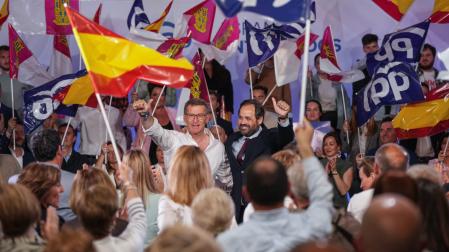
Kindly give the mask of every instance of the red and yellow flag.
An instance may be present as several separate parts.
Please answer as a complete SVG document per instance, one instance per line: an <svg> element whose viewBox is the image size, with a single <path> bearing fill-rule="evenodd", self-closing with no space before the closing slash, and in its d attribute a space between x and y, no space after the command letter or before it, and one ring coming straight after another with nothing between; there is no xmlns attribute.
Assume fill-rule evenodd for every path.
<svg viewBox="0 0 449 252"><path fill-rule="evenodd" d="M70 8L66 8L72 26L74 35L81 52L84 61L96 93L118 97L125 97L137 79L141 79L154 83L176 87L181 87L187 84L193 75L193 67L186 58L175 60L166 57L154 50L133 42L99 25L76 12Z"/></svg>
<svg viewBox="0 0 449 252"><path fill-rule="evenodd" d="M449 23L449 0L435 0L434 7L430 19L432 23Z"/></svg>
<svg viewBox="0 0 449 252"><path fill-rule="evenodd" d="M88 75L85 75L73 81L67 92L64 97L62 103L68 105L73 104L77 104L85 106L93 107L97 107L98 103L94 94L94 89L91 81Z"/></svg>
<svg viewBox="0 0 449 252"><path fill-rule="evenodd" d="M155 21L144 28L145 30L150 31L157 33L159 33L160 30L164 22L164 21L170 10L173 2L173 0L171 0L167 6L164 10L160 18Z"/></svg>
<svg viewBox="0 0 449 252"><path fill-rule="evenodd" d="M394 19L398 21L400 21L412 4L413 4L414 0L373 0L374 4L375 3Z"/></svg>
<svg viewBox="0 0 449 252"><path fill-rule="evenodd" d="M1 9L0 10L0 29L2 25L5 21L6 21L9 15L9 0L5 0L3 4Z"/></svg>
<svg viewBox="0 0 449 252"><path fill-rule="evenodd" d="M434 135L443 131L449 128L449 84L445 85L433 90L428 93L425 101L413 104L409 104L401 109L392 122L397 134L400 139L414 138Z"/></svg>

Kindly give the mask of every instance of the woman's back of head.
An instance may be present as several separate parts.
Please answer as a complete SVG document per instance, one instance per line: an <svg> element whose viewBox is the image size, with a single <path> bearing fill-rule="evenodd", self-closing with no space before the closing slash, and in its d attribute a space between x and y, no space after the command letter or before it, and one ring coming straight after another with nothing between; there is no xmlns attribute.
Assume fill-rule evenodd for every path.
<svg viewBox="0 0 449 252"><path fill-rule="evenodd" d="M207 158L204 152L199 148L195 146L181 146L176 152L173 159L172 164L168 172L168 188L167 192L170 198L177 203L190 206L193 199L200 190L211 187L213 183L210 166Z"/></svg>
<svg viewBox="0 0 449 252"><path fill-rule="evenodd" d="M28 230L34 226L34 224L38 223L40 218L40 206L38 201L29 189L24 186L19 184L13 185L6 184L4 185L0 185L0 219L3 235L7 238L14 238L22 236L26 234Z"/></svg>

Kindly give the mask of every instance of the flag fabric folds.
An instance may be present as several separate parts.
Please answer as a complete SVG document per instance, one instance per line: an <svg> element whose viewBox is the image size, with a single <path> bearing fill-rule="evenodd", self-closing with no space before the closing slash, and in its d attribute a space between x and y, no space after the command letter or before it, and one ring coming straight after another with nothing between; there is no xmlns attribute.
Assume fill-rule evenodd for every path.
<svg viewBox="0 0 449 252"><path fill-rule="evenodd" d="M158 46L157 51L161 53L166 55L167 57L177 59L182 57L182 52L187 43L189 43L190 39L189 37L182 37L184 38L176 39L167 39L167 40Z"/></svg>
<svg viewBox="0 0 449 252"><path fill-rule="evenodd" d="M127 25L130 30L134 28L137 29L143 29L148 26L150 22L145 12L144 11L142 0L134 0L134 1L127 19Z"/></svg>
<svg viewBox="0 0 449 252"><path fill-rule="evenodd" d="M409 104L401 109L392 122L398 137L402 139L422 137L434 135L444 131L449 128L449 84L446 84L438 88L432 90L428 93L425 101Z"/></svg>
<svg viewBox="0 0 449 252"><path fill-rule="evenodd" d="M9 33L9 43L10 51L9 49L10 62L9 60L10 68L9 72L10 74L10 78L14 78L24 83L34 86L38 86L51 80L52 78L34 56L14 29L11 24L8 25Z"/></svg>
<svg viewBox="0 0 449 252"><path fill-rule="evenodd" d="M79 0L61 1L49 0L45 0L45 7L46 29L46 33L54 35L71 35L72 31L69 20L67 14L65 10L64 3L66 3L71 8L77 11L79 10Z"/></svg>
<svg viewBox="0 0 449 252"><path fill-rule="evenodd" d="M48 71L50 75L54 77L58 77L62 75L73 73L73 68L72 64L70 51L66 35L54 35L53 42L53 53L51 58L50 65Z"/></svg>
<svg viewBox="0 0 449 252"><path fill-rule="evenodd" d="M246 38L249 67L253 67L267 60L272 57L277 50L279 46L281 38L280 34L270 29L270 27L262 29L258 29L253 26L247 21L245 21Z"/></svg>
<svg viewBox="0 0 449 252"><path fill-rule="evenodd" d="M85 70L82 70L84 75L78 77L78 78L74 79L72 83L64 96L62 103L68 105L75 104L92 107L97 107L98 103L94 93L94 89L89 76Z"/></svg>
<svg viewBox="0 0 449 252"><path fill-rule="evenodd" d="M235 17L239 11L247 11L271 17L277 21L286 23L300 21L305 22L307 7L310 3L310 20L314 21L316 17L315 1L303 0L291 0L287 1L271 0L261 0L257 1L251 0L215 0L216 4L226 17Z"/></svg>
<svg viewBox="0 0 449 252"><path fill-rule="evenodd" d="M338 65L336 52L334 44L330 26L327 26L323 34L322 43L320 53L320 69L325 72L333 74L341 72L341 69L339 65Z"/></svg>
<svg viewBox="0 0 449 252"><path fill-rule="evenodd" d="M399 22L411 6L413 4L414 0L374 0L372 1L376 4L395 20Z"/></svg>
<svg viewBox="0 0 449 252"><path fill-rule="evenodd" d="M173 0L171 0L167 6L164 10L160 18L150 24L143 29L153 32L158 33L159 33L160 30L172 6Z"/></svg>
<svg viewBox="0 0 449 252"><path fill-rule="evenodd" d="M226 60L236 52L238 48L239 39L240 31L238 19L236 16L231 18L226 18L221 25L213 40L211 45L200 44L198 45L201 49L207 59L210 60L214 59L221 64L224 64Z"/></svg>
<svg viewBox="0 0 449 252"><path fill-rule="evenodd" d="M301 60L302 55L304 51L304 34L297 41L285 40L281 41L278 49L274 55L274 58L276 85L280 86L289 83L298 79L299 73L299 68ZM311 33L310 38L309 44L313 44L318 37L318 35Z"/></svg>
<svg viewBox="0 0 449 252"><path fill-rule="evenodd" d="M3 4L0 10L0 28L1 28L4 22L8 19L9 13L9 0L4 0Z"/></svg>
<svg viewBox="0 0 449 252"><path fill-rule="evenodd" d="M100 24L100 19L102 8L102 4L101 2L96 12L95 13L94 18L93 16L93 21L98 24Z"/></svg>
<svg viewBox="0 0 449 252"><path fill-rule="evenodd" d="M176 25L174 35L177 36L181 36L186 34L195 40L204 44L210 44L210 40L214 21L215 17L216 6L213 0L206 0L204 1L185 12L180 20L181 22Z"/></svg>
<svg viewBox="0 0 449 252"><path fill-rule="evenodd" d="M33 89L29 90L24 93L24 124L26 132L30 132L37 128L39 125L53 113L63 114L69 116L75 116L78 106L76 105L67 106L61 103L67 90L75 79L81 77L87 73L83 70L73 74L64 75L47 83Z"/></svg>
<svg viewBox="0 0 449 252"><path fill-rule="evenodd" d="M386 105L402 104L407 103L420 101L424 99L417 73L410 64L401 62L390 62L378 68L372 79L372 81L359 92L356 98L357 110L357 125L362 126L370 117L374 115L381 106Z"/></svg>
<svg viewBox="0 0 449 252"><path fill-rule="evenodd" d="M154 83L176 87L182 87L193 77L193 67L187 59L174 60L164 56L154 50L128 40L101 26L93 22L76 12L67 7L67 12L74 31L75 38L81 51L88 72L94 86L95 92L104 95L109 95L117 97L122 97L127 96L129 91L137 79L142 79Z"/></svg>
<svg viewBox="0 0 449 252"><path fill-rule="evenodd" d="M449 0L435 0L434 7L430 19L432 23L449 23Z"/></svg>
<svg viewBox="0 0 449 252"><path fill-rule="evenodd" d="M367 69L369 74L372 75L380 64L384 64L387 62L399 61L397 62L406 62L410 64L416 64L419 60L422 48L426 38L430 22L428 20L414 25L396 32L385 35L380 49L373 53L367 54Z"/></svg>

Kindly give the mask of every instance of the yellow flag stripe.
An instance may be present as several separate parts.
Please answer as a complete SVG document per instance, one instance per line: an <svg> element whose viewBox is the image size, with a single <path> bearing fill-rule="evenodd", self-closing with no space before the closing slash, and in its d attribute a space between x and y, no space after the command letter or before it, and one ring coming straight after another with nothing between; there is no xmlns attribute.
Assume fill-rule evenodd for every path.
<svg viewBox="0 0 449 252"><path fill-rule="evenodd" d="M433 13L438 11L443 12L449 12L449 0L435 0L434 8L433 9Z"/></svg>
<svg viewBox="0 0 449 252"><path fill-rule="evenodd" d="M392 0L391 2L395 4L398 7L399 11L399 12L403 14L407 12L407 11L410 7L414 1L415 0Z"/></svg>
<svg viewBox="0 0 449 252"><path fill-rule="evenodd" d="M82 77L75 80L72 84L65 97L63 101L64 104L76 104L85 105L87 102L90 96L94 93L94 89L90 79L88 75Z"/></svg>
<svg viewBox="0 0 449 252"><path fill-rule="evenodd" d="M398 115L394 118L393 123L394 128L400 128L406 130L429 127L432 127L438 124L440 121L449 120L449 100L441 99L420 103L406 106L402 108Z"/></svg>
<svg viewBox="0 0 449 252"><path fill-rule="evenodd" d="M114 78L123 74L140 66L145 65L156 67L171 67L192 70L193 67L188 60L184 58L177 60L171 59L160 54L154 50L128 40L120 38L83 33L78 33L74 28L75 32L74 32L76 40L81 49L82 55L88 71L97 73L110 78Z"/></svg>

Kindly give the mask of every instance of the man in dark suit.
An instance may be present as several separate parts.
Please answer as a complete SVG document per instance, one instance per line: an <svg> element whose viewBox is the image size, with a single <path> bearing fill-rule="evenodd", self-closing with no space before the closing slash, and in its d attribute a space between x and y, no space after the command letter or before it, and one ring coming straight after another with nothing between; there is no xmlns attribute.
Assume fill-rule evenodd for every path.
<svg viewBox="0 0 449 252"><path fill-rule="evenodd" d="M58 132L61 139L63 139L66 128L68 127L67 131L62 148L63 156L63 161L61 167L61 169L75 174L77 170L81 170L84 163L88 163L85 156L77 152L73 148L74 144L76 140L76 132L72 126L68 124L61 124L58 128Z"/></svg>
<svg viewBox="0 0 449 252"><path fill-rule="evenodd" d="M255 100L246 100L241 103L239 110L239 115L238 124L239 132L234 133L229 136L225 144L227 154L229 159L234 185L231 194L236 207L236 218L239 223L242 221L243 213L247 203L242 196L242 188L245 178L245 169L258 157L264 155L270 155L279 150L294 139L294 134L291 122L289 120L288 115L290 107L285 101L277 101L272 97L273 106L276 112L279 116L278 128L268 129L261 126L264 118L264 110L261 104Z"/></svg>
<svg viewBox="0 0 449 252"><path fill-rule="evenodd" d="M7 129L5 134L1 136L0 143L0 154L8 154L13 156L17 161L22 168L29 164L29 163L34 162L34 158L32 152L27 148L24 127L22 123L14 119L10 120L8 129ZM15 147L14 145L13 136L15 137ZM15 129L15 133L13 134L13 129Z"/></svg>

